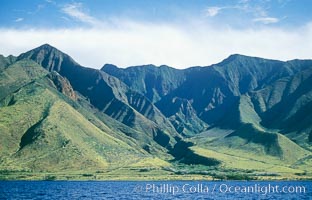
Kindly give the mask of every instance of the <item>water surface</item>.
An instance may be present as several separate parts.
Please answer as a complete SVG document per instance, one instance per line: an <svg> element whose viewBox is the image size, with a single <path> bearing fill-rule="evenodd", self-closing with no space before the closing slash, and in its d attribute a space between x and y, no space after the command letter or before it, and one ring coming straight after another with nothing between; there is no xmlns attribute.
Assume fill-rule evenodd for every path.
<svg viewBox="0 0 312 200"><path fill-rule="evenodd" d="M312 199L312 181L215 181L126 181L0 181L0 199L170 199L250 199Z"/></svg>

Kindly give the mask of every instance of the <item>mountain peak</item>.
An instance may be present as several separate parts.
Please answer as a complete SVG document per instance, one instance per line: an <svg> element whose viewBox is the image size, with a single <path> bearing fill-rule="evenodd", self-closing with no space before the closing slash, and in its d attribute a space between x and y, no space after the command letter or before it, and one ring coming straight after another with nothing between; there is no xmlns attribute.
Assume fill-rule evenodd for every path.
<svg viewBox="0 0 312 200"><path fill-rule="evenodd" d="M53 48L56 49L56 48L47 43L46 43L42 45L37 48L51 48L49 49Z"/></svg>
<svg viewBox="0 0 312 200"><path fill-rule="evenodd" d="M29 51L20 55L19 58L22 57L24 58L26 55L33 54L39 54L46 55L51 53L52 51L55 55L56 52L58 55L66 55L66 54L62 52L58 49L54 47L49 44L45 43L47 44L44 44Z"/></svg>
<svg viewBox="0 0 312 200"><path fill-rule="evenodd" d="M22 54L18 56L17 60L28 59L34 60L36 62L40 65L41 65L45 68L50 71L55 71L59 72L63 66L74 66L78 65L70 56L66 54L54 47L48 44L44 44L34 49Z"/></svg>
<svg viewBox="0 0 312 200"><path fill-rule="evenodd" d="M113 70L117 69L119 68L115 65L111 64L108 64L108 63L104 65L101 69L101 71L105 71L104 68L106 69Z"/></svg>
<svg viewBox="0 0 312 200"><path fill-rule="evenodd" d="M226 65L232 62L238 62L243 63L247 61L254 61L258 60L258 61L262 60L266 60L265 59L257 57L243 55L241 54L233 54L231 55L219 63L219 64Z"/></svg>
<svg viewBox="0 0 312 200"><path fill-rule="evenodd" d="M243 55L241 54L233 54L231 55L227 58L224 60L231 60L240 59L251 58L253 57Z"/></svg>
<svg viewBox="0 0 312 200"><path fill-rule="evenodd" d="M57 53L62 54L67 55L55 47L51 46L51 45L47 43L45 44L44 44L30 51L37 51L52 52L59 52Z"/></svg>

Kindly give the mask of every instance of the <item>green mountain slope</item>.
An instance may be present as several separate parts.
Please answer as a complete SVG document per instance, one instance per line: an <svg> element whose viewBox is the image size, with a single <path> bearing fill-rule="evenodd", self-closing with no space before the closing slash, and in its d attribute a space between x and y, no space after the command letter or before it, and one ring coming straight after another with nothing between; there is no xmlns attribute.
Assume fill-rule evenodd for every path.
<svg viewBox="0 0 312 200"><path fill-rule="evenodd" d="M308 60L297 60L286 62L277 61L239 55L233 55L218 64L207 67L195 67L183 70L177 70L166 66L156 67L152 65L131 67L125 69L121 69L112 65L105 65L102 70L120 79L133 89L153 100L162 113L168 118L174 126L177 132L183 135L190 135L202 132L208 127L217 127L229 129L234 129L240 127L241 123L238 107L240 100L240 96L272 86L279 80L285 78L294 76L302 71L310 69L312 62ZM252 108L245 112L253 112L257 118L261 117L257 123L270 118L260 114L257 105L252 105ZM282 100L282 96L270 96L272 102L276 103ZM277 118L270 113L267 113L273 118ZM267 89L267 94L270 95L270 89ZM295 84L302 84L300 81ZM274 88L278 91L279 87ZM292 109L293 105L288 106ZM288 105L280 105L283 107ZM311 88L305 87L309 90ZM279 98L274 100L272 98Z"/></svg>
<svg viewBox="0 0 312 200"><path fill-rule="evenodd" d="M110 64L105 64L101 70L119 79L129 86L133 90L139 92L148 98L150 101L155 102L159 101L162 97L168 94L178 87L183 82L185 78L184 71L175 69L168 66L163 65L159 67L152 65L137 66L131 67L124 69L118 67Z"/></svg>
<svg viewBox="0 0 312 200"><path fill-rule="evenodd" d="M4 69L8 66L15 62L16 59L17 58L11 55L7 57L5 57L2 55L0 55L0 71Z"/></svg>
<svg viewBox="0 0 312 200"><path fill-rule="evenodd" d="M40 66L34 62L30 60L22 60L20 61L15 63L0 72L0 89L1 91L0 95L0 99L2 99L16 90L32 81L36 80L39 77L46 75L48 72L45 70Z"/></svg>
<svg viewBox="0 0 312 200"><path fill-rule="evenodd" d="M235 149L245 152L252 152L264 156L269 155L293 164L298 160L307 158L311 154L304 149L311 149L311 104L311 90L310 75L312 64L312 60L296 60L285 62L238 55L233 55L220 63L207 67L195 67L183 70L175 70L178 78L173 75L168 79L180 80L169 92L163 95L159 95L155 104L166 117L168 117L179 133L185 136L193 136L190 140L197 144L201 144L201 148L211 149L220 146L228 151ZM162 73L160 67L148 66L146 70L142 70L142 66L120 69L115 66L103 66L103 70L122 80L127 84L143 94L147 94L146 89L135 86L142 82L141 86L146 86L145 75L147 70L151 74L155 73L158 85L166 85L166 74ZM291 146L292 151L288 150Z"/></svg>
<svg viewBox="0 0 312 200"><path fill-rule="evenodd" d="M102 71L84 67L81 66L74 61L69 56L46 44L35 49L20 55L17 59L31 59L41 65L46 69L50 71L52 70L56 71L69 80L74 89L90 100L88 101L98 109L111 117L136 130L144 134L147 134L150 139L150 142L155 141L162 146L171 149L175 142L174 137L178 136L175 130L171 124L147 98L137 92L133 91L126 85L115 77L109 75Z"/></svg>
<svg viewBox="0 0 312 200"><path fill-rule="evenodd" d="M312 120L311 116L312 108L311 100L312 68L310 68L297 73L293 76L288 77L278 80L273 84L258 91L252 92L252 101L256 110L262 118L261 124L266 127L273 129L278 129L281 133L285 134L290 138L306 148L310 148L311 140L309 140L312 130L311 124Z"/></svg>
<svg viewBox="0 0 312 200"><path fill-rule="evenodd" d="M174 97L171 102L167 101L163 101L156 103L156 105L163 113L168 118L175 128L177 132L184 136L188 137L201 132L205 130L208 126L207 124L198 117L196 112L192 106L191 101L177 97Z"/></svg>
<svg viewBox="0 0 312 200"><path fill-rule="evenodd" d="M312 113L312 60L296 60L284 62L240 55L233 55L218 64L206 67L195 67L179 70L166 66L157 67L153 65L135 66L124 69L111 65L106 65L100 70L84 67L75 62L70 56L47 44L46 44L18 56L0 57L0 138L0 179L11 179L15 177L41 179L50 174L54 177L63 179L77 178L126 179L130 177L137 179L145 179L149 177L176 178L186 177L239 178L247 179L256 177L307 178L312 177Z"/></svg>
<svg viewBox="0 0 312 200"><path fill-rule="evenodd" d="M58 92L50 75L44 69L45 73L38 75L35 81L30 80L5 98L1 100L0 114L1 138L1 168L13 170L52 171L80 170L97 169L108 169L112 167L124 166L138 161L147 156L147 154L110 135L96 126L88 120L70 104L74 104L71 98ZM22 71L25 67L23 62L20 61L14 65L8 67L4 73L8 75L9 68L14 66L14 69ZM9 78L5 79L0 79L4 82L6 80L12 84L17 86L24 77L20 76L13 81ZM34 72L38 66L34 65ZM31 67L27 70L31 71ZM114 159L117 157L121 159Z"/></svg>

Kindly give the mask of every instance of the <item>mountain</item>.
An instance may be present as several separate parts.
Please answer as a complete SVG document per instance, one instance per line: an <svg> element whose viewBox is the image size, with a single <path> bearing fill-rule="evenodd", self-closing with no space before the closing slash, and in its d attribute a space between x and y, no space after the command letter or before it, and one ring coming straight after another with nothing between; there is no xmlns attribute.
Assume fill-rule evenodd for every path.
<svg viewBox="0 0 312 200"><path fill-rule="evenodd" d="M207 126L207 124L198 118L188 100L177 98L171 101L171 98L163 104L157 104L157 102L178 88L186 79L185 72L182 70L178 70L164 65L159 67L152 65L139 66L126 68L127 69L121 69L116 66L109 64L105 64L101 70L119 79L128 85L132 90L136 91L145 96L157 106L167 118L168 118L175 128L177 132L185 136L191 135L197 132L203 131ZM176 109L173 112L172 109Z"/></svg>
<svg viewBox="0 0 312 200"><path fill-rule="evenodd" d="M176 123L176 130L180 132L181 127L189 127L189 120L196 120L191 125L200 124L193 128L185 128L187 132L201 132L208 126L219 126L223 128L236 128L240 125L238 112L233 110L233 117L229 117L231 121L224 122L224 118L228 116L229 111L238 106L240 100L240 96L259 90L274 83L281 78L291 77L305 69L311 68L311 61L298 61L283 62L239 55L233 55L220 63L207 67L195 67L184 70L177 70L166 66L156 67L151 65L134 67L123 69L110 65L105 65L101 70L106 72L118 78L124 82L134 90L152 98L146 90L148 83L153 82L153 86L163 86L160 88L167 88L166 93L161 90L154 87L151 90L156 92L158 99L155 104L167 117L177 119L177 118L184 123ZM188 115L185 111L182 118L181 115L182 105L178 106L176 102L188 102L186 106L190 112L196 115L188 118ZM180 120L185 117L188 120ZM136 86L141 84L141 87Z"/></svg>
<svg viewBox="0 0 312 200"><path fill-rule="evenodd" d="M295 178L307 178L312 177L312 91L312 60L294 60L285 62L235 54L216 64L204 67L193 67L182 70L163 65L158 67L153 65L134 66L123 69L111 64L104 65L101 70L81 66L68 55L50 45L46 44L17 56L0 57L0 154L0 179L7 179L88 179L92 178L109 179L145 179L182 178L189 175L190 178L207 176L217 178L264 178L268 177Z"/></svg>
<svg viewBox="0 0 312 200"><path fill-rule="evenodd" d="M312 117L311 119L312 106L311 102L312 96L311 90L312 78L312 69L308 68L299 72L292 76L281 79L277 81L273 84L251 94L251 99L257 111L262 119L261 124L266 127L273 129L278 129L282 133L306 148L311 149L311 145L312 131L311 127Z"/></svg>
<svg viewBox="0 0 312 200"><path fill-rule="evenodd" d="M55 71L69 80L75 90L79 92L89 100L91 104L101 111L113 118L134 129L148 135L146 138L152 138L152 140L147 142L148 143L155 141L162 146L171 149L175 142L174 137L179 137L171 124L153 104L144 96L132 90L122 82L114 77L102 71L84 67L76 63L72 58L53 47L47 44L20 55L17 60L25 59L30 59L41 65L46 69L50 71ZM135 139L140 140L137 136Z"/></svg>
<svg viewBox="0 0 312 200"><path fill-rule="evenodd" d="M171 86L168 93L157 92L158 97L155 104L164 115L168 117L179 133L188 138L201 148L217 151L221 148L223 153L234 151L242 153L250 151L262 156L272 156L286 162L293 162L300 159L306 163L311 163L310 153L311 149L311 95L310 73L312 66L312 60L294 60L285 62L254 57L250 57L236 54L215 65L204 67L194 67L182 70L165 67L173 71L168 79L168 74L162 70L163 67L148 66L147 70L141 70L142 66L123 69L113 66L104 66L102 70L118 78L140 93L146 95L145 91L135 85L143 81L146 86L146 79L141 77L158 77L153 79L155 85L169 85L162 80L177 80Z"/></svg>
<svg viewBox="0 0 312 200"><path fill-rule="evenodd" d="M114 159L117 155L121 158L130 158L137 159L147 154L110 135L106 130L102 130L93 124L76 109L74 107L78 106L76 102L77 96L73 90L69 82L55 72L50 73L34 62L30 60L20 60L1 71L1 90L9 94L0 100L1 147L1 169L11 170L42 171L54 172L62 170L66 171L71 170L105 169L109 166L119 165L118 160Z"/></svg>
<svg viewBox="0 0 312 200"><path fill-rule="evenodd" d="M107 64L102 67L101 71L103 71L121 80L125 83L132 89L139 92L148 98L151 102L156 102L166 95L173 91L175 89L183 82L185 78L183 70L178 70L164 65L157 67L153 65L149 65L130 67L125 69L121 69L114 65Z"/></svg>

